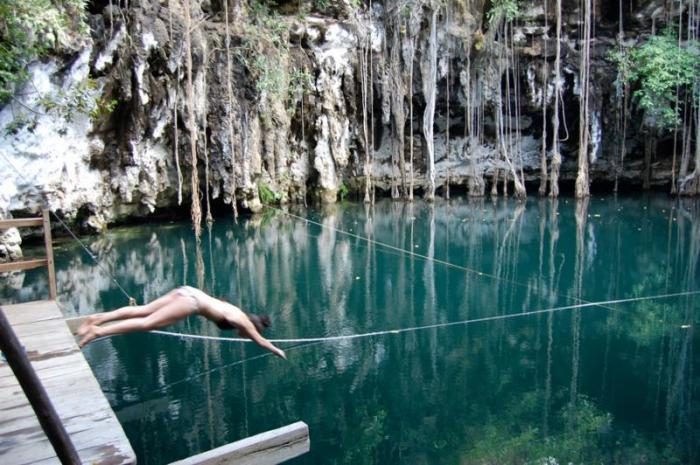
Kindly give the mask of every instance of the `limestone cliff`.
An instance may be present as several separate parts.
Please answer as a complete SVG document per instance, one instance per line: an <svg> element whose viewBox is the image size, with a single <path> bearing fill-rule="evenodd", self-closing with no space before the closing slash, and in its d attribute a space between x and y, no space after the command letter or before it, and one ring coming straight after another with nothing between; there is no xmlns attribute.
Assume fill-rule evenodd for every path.
<svg viewBox="0 0 700 465"><path fill-rule="evenodd" d="M191 201L191 141L195 140L203 210L213 203L258 211L266 201L303 202L310 198L332 203L346 190L370 201L377 192L405 198L426 193L434 182L439 196L451 187L473 195L517 193L519 183L534 195L541 177L541 160L551 160L551 135L556 91L561 92L561 185L574 186L578 153L581 33L581 1L562 0L561 77L557 83L554 72L556 41L554 2L521 2L517 19L510 21L493 14L494 2L484 0L436 1L309 1L177 0L89 1L90 39L63 56L34 62L24 89L0 111L3 182L0 191L0 217L48 208L96 231L112 223L147 216L162 208L187 207ZM616 86L617 68L607 57L622 41L642 43L651 32L684 12L666 10L663 0L622 2L593 2L594 33L590 45L591 74L588 101L588 156L592 186L610 190L615 186L671 188L673 149L692 153L697 143L691 130L682 138L678 132L646 134L639 130L643 116L631 106L625 121L627 133L620 133L620 86ZM77 87L90 78L89 95L115 104L111 111L90 115L78 112L67 118L35 112L31 125L16 126L17 118L37 107L42 97ZM188 57L191 61L192 99L188 98ZM693 160L685 162L685 175L693 170Z"/></svg>

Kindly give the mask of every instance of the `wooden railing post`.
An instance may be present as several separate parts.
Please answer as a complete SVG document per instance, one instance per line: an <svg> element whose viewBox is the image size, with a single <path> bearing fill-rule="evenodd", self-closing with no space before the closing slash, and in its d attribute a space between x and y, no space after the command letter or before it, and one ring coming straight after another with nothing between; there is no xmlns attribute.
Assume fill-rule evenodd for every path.
<svg viewBox="0 0 700 465"><path fill-rule="evenodd" d="M43 227L48 271L49 293L50 300L56 300L57 296L57 289L52 243L52 238L50 221L49 210L45 208L42 213L43 217Z"/></svg>
<svg viewBox="0 0 700 465"><path fill-rule="evenodd" d="M62 464L67 465L77 465L81 464L79 456L36 373L4 313L0 306L0 349L4 354L13 372L37 416L41 426L46 434Z"/></svg>
<svg viewBox="0 0 700 465"><path fill-rule="evenodd" d="M57 296L57 290L55 269L53 253L51 227L49 214L49 210L45 209L42 212L42 217L0 220L0 230L4 230L12 228L29 227L42 227L44 236L46 257L42 259L35 259L15 261L0 263L0 272L18 271L32 269L39 267L46 266L48 271L49 296L50 300L56 300Z"/></svg>

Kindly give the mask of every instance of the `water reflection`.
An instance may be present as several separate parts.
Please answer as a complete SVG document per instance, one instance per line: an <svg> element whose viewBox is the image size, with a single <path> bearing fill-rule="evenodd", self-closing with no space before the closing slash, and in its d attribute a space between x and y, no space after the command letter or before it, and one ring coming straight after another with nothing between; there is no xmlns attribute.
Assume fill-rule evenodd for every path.
<svg viewBox="0 0 700 465"><path fill-rule="evenodd" d="M164 463L300 419L310 424L313 451L293 463L415 463L448 464L496 463L698 463L699 435L698 400L697 297L685 297L543 313L521 318L288 348L288 364L267 356L254 346L138 334L97 342L85 351L143 463ZM275 210L237 224L229 220L217 220L198 245L188 224L158 225L116 230L87 242L102 264L101 268L69 243L57 249L57 270L60 299L69 314L83 314L127 304L111 276L141 303L182 284L198 285L253 312L269 312L274 320L269 337L290 338L362 333L510 314L586 302L698 290L700 249L699 204L652 197L643 199L531 200L524 204L498 198L368 205L338 205L319 210L290 210L311 223ZM45 277L28 273L16 297L27 300L45 291ZM215 326L195 318L175 326L175 332L221 335Z"/></svg>

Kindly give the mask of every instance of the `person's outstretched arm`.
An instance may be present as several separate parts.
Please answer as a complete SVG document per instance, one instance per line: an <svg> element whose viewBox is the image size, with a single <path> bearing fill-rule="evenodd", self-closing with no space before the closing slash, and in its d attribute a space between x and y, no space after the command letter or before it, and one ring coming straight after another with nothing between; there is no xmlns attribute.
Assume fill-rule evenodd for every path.
<svg viewBox="0 0 700 465"><path fill-rule="evenodd" d="M244 336L249 338L262 347L270 351L274 354L286 360L287 359L286 355L284 351L275 346L269 341L262 336L251 322L248 321L242 325L238 324L239 332Z"/></svg>

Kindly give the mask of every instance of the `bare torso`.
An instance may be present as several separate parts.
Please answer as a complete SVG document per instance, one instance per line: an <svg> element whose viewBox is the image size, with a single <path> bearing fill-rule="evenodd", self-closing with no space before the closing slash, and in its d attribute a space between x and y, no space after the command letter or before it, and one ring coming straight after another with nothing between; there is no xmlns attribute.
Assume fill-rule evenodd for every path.
<svg viewBox="0 0 700 465"><path fill-rule="evenodd" d="M183 286L181 289L185 291L196 300L197 306L196 312L205 317L215 322L227 321L238 326L243 326L248 323L248 319L242 310L235 306L227 302L212 297L200 290L189 286Z"/></svg>

